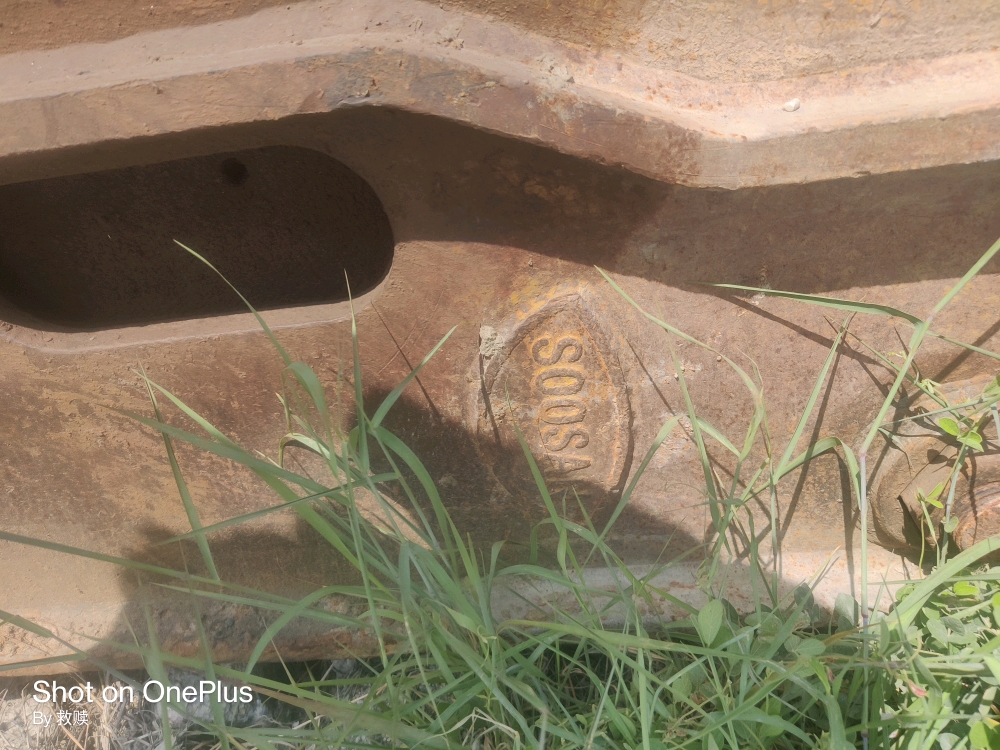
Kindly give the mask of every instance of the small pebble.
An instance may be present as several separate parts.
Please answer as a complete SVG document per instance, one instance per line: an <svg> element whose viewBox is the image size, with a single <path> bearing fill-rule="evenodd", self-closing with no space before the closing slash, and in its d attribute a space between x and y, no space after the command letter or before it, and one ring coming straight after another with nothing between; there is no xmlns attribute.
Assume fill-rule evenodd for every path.
<svg viewBox="0 0 1000 750"><path fill-rule="evenodd" d="M782 109L787 112L793 112L799 109L801 105L800 99L794 98L784 104Z"/></svg>

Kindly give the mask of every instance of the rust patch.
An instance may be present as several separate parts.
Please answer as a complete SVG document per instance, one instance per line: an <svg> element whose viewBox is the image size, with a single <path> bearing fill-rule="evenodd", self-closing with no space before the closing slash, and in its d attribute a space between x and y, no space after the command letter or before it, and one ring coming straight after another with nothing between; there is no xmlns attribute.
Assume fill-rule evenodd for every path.
<svg viewBox="0 0 1000 750"><path fill-rule="evenodd" d="M631 453L631 411L613 340L590 310L590 300L578 292L553 295L530 312L509 322L499 331L486 330L480 356L480 386L477 430L479 442L497 479L517 498L539 497L535 481L524 455L516 432L520 430L553 496L567 494L567 507L575 507L574 492L590 511L595 511L620 490Z"/></svg>

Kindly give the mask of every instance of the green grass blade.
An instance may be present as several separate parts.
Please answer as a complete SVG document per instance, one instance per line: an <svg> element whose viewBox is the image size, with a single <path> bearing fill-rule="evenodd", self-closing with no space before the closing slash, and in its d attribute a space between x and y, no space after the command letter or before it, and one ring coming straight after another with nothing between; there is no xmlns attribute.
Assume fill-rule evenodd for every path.
<svg viewBox="0 0 1000 750"><path fill-rule="evenodd" d="M779 475L783 475L804 430L821 392L831 366L837 355L841 343L850 324L853 314L846 318L832 344L829 353L817 378L813 389L794 431L778 464L775 471Z"/></svg>
<svg viewBox="0 0 1000 750"><path fill-rule="evenodd" d="M214 667L212 648L205 630L201 609L196 599L194 603L195 624L198 635L203 657L203 671L207 681L216 682L216 675ZM214 723L210 728L219 740L220 750L230 750L230 744L226 729L226 724L221 701L221 697L214 694L209 695L210 709Z"/></svg>
<svg viewBox="0 0 1000 750"><path fill-rule="evenodd" d="M293 361L277 340L270 328L263 318L253 306L225 276L210 262L197 252L178 241L174 240L175 243L207 266L223 280L243 302L250 311L255 317L262 329L270 340L287 366Z"/></svg>
<svg viewBox="0 0 1000 750"><path fill-rule="evenodd" d="M635 308L639 313L658 326L684 340L710 352L720 357L736 372L755 399L760 396L758 386L751 377L725 354L718 351L651 314L647 312L624 291L603 269L597 267L598 271L619 295Z"/></svg>
<svg viewBox="0 0 1000 750"><path fill-rule="evenodd" d="M219 580L219 576L203 529L197 509L194 503L176 457L170 437L164 433L160 433L162 437L177 489L192 529L191 535L195 540L204 562L212 578ZM146 383L147 391L155 413L156 421L163 422L162 414L154 392L143 370L141 374Z"/></svg>
<svg viewBox="0 0 1000 750"><path fill-rule="evenodd" d="M153 546L162 546L194 537L196 533L207 534L256 519L272 513L293 508L297 505L316 501L325 498L332 498L346 503L345 487L341 486L298 498L294 500L238 516L204 527L198 532L190 532L173 537L158 543ZM395 475L381 474L371 478L375 482L383 482L395 479ZM352 486L358 487L367 486L367 483L353 482Z"/></svg>
<svg viewBox="0 0 1000 750"><path fill-rule="evenodd" d="M668 342L671 355L678 378L688 416L692 426L692 433L698 452L705 483L705 488L708 498L710 512L714 526L720 537L724 536L724 530L721 525L722 517L719 508L719 500L714 476L711 466L711 460L707 451L702 433L701 422L695 412L694 405L689 393L685 377L672 344Z"/></svg>
<svg viewBox="0 0 1000 750"><path fill-rule="evenodd" d="M1000 239L998 239L945 295L935 306L932 310L927 322L955 298L971 280L976 277L985 266L1000 250Z"/></svg>
<svg viewBox="0 0 1000 750"><path fill-rule="evenodd" d="M444 737L421 731L402 722L384 718L376 714L358 711L357 707L350 703L339 701L335 703L326 701L319 701L312 697L301 697L262 687L254 687L257 692L283 702L329 718L335 721L351 724L367 731L383 735L405 743L410 748L428 748L444 750L457 750L464 747L453 742Z"/></svg>
<svg viewBox="0 0 1000 750"><path fill-rule="evenodd" d="M260 637L248 660L244 671L249 674L267 647L282 629L293 620L302 615L304 611L321 599L336 592L330 588L320 588L305 596L293 607L287 610L270 625Z"/></svg>
<svg viewBox="0 0 1000 750"><path fill-rule="evenodd" d="M450 329L447 333L422 360L383 400L370 421L371 429L377 429L386 415L402 394L407 387L417 376L422 369L446 342L458 327L458 324Z"/></svg>
<svg viewBox="0 0 1000 750"><path fill-rule="evenodd" d="M657 451L663 443L672 433L679 422L680 417L674 415L663 425L647 451L639 465L634 472L621 498L600 535L598 542L603 542L620 515L628 504L637 485Z"/></svg>
<svg viewBox="0 0 1000 750"><path fill-rule="evenodd" d="M910 313L889 306L872 303L858 302L836 298L739 285L707 283L703 285L716 288L729 289L804 302L824 307L856 313L863 313L902 318L916 326L923 321Z"/></svg>
<svg viewBox="0 0 1000 750"><path fill-rule="evenodd" d="M956 555L929 576L916 584L914 588L894 610L894 617L904 631L911 624L931 596L951 578L963 570L972 566L982 558L1000 548L1000 536L994 536L981 541Z"/></svg>

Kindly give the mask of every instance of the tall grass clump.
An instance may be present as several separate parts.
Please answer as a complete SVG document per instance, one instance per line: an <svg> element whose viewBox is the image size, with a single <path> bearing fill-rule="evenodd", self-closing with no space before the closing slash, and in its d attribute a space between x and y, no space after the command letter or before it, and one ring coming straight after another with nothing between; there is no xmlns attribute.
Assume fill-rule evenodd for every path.
<svg viewBox="0 0 1000 750"><path fill-rule="evenodd" d="M196 623L203 646L201 658L179 656L159 647L153 618L132 642L101 644L142 658L151 676L164 679L169 667L200 671L213 680L239 683L305 711L309 720L292 727L232 727L216 703L211 715L192 718L221 748L307 748L394 747L493 750L721 748L1000 748L994 701L1000 680L1000 570L982 562L1000 543L992 538L951 556L946 536L955 529L947 515L928 575L900 589L891 607L874 607L865 584L856 603L845 591L832 623L816 619L809 586L781 595L777 502L780 484L818 455L836 450L847 465L861 526L862 578L867 583L867 455L878 436L892 433L887 415L906 384L935 398L965 441L958 462L983 445L985 425L996 415L1000 386L991 386L974 403L949 404L914 365L915 357L939 313L1000 249L998 241L924 318L881 305L742 287L736 289L785 296L846 314L788 444L776 445L769 432L761 377L713 349L740 378L754 407L741 442L732 442L696 412L680 365L676 367L686 411L669 419L642 453L610 521L598 528L584 512L577 523L556 510L575 498L552 497L523 438L522 447L548 515L532 538L528 558L508 563L503 543L480 547L458 530L420 458L385 426L385 418L412 380L447 341L450 331L380 404L365 404L356 327L352 323L354 427L347 431L314 370L289 355L258 314L258 321L284 363L281 403L289 427L273 461L242 448L175 395L145 375L153 416L130 415L161 435L192 530L170 542L194 541L205 567L201 576L2 533L0 539L118 564L135 571L150 585L189 593L199 601L237 602L260 609L269 623L245 666L214 663L203 627ZM697 609L655 587L657 568L638 576L606 541L611 527L635 491L641 474L683 418L700 458L713 531L700 576L707 603ZM357 583L320 588L298 601L220 580L212 555L213 533L273 512L296 512L353 568ZM858 446L832 435L802 446L802 437L854 315L884 315L911 325L912 333L903 363L877 355L896 375L872 428ZM372 646L360 678L269 680L253 666L279 642L282 629L298 618L369 632ZM271 488L279 501L274 507L203 527L172 447L178 441L249 468ZM546 620L497 620L492 607L496 591L535 579L567 594L568 607L550 606ZM726 569L741 555L751 562L753 611L740 614L725 598ZM311 452L325 467L326 482L284 466L283 453L291 445ZM675 359L674 340L710 348L640 307L607 275L608 282L664 333L664 346ZM668 600L688 615L668 622L646 615L654 598ZM763 550L750 504L770 507L769 542ZM735 470L730 481L719 480L710 451L726 452ZM588 567L610 569L612 585L598 588L588 583ZM0 616L40 636L56 637L12 612ZM184 421L165 421L162 405L176 407ZM330 598L357 605L341 609L323 606ZM62 640L79 660L95 659ZM174 747L166 720L164 748Z"/></svg>

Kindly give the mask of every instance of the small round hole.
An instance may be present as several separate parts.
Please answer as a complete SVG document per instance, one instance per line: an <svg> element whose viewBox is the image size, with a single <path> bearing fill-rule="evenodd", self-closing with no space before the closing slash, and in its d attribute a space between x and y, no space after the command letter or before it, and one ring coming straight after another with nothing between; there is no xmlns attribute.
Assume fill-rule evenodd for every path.
<svg viewBox="0 0 1000 750"><path fill-rule="evenodd" d="M248 176L248 169L242 162L234 158L228 158L222 162L220 170L228 182L235 186L242 185L246 180Z"/></svg>

